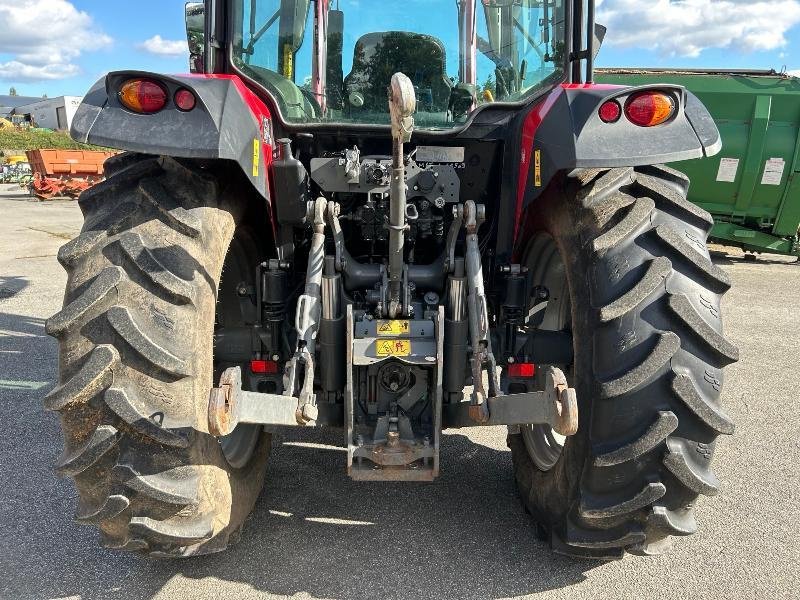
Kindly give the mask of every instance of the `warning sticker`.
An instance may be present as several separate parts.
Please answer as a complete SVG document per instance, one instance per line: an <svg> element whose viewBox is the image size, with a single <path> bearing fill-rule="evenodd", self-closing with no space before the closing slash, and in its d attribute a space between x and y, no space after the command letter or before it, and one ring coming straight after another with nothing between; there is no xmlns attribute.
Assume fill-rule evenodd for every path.
<svg viewBox="0 0 800 600"><path fill-rule="evenodd" d="M293 45L288 43L283 45L283 75L288 79L292 80L293 78L294 68L293 64L294 56Z"/></svg>
<svg viewBox="0 0 800 600"><path fill-rule="evenodd" d="M738 171L739 159L733 158L721 158L720 164L716 179L719 182L734 182Z"/></svg>
<svg viewBox="0 0 800 600"><path fill-rule="evenodd" d="M378 336L408 335L410 330L410 322L401 320L391 320L387 321L377 321L377 332Z"/></svg>
<svg viewBox="0 0 800 600"><path fill-rule="evenodd" d="M410 356L411 352L411 340L378 340L376 343L376 347L377 355L382 357L393 356Z"/></svg>
<svg viewBox="0 0 800 600"><path fill-rule="evenodd" d="M536 149L534 153L534 182L536 187L542 187L541 166L541 150Z"/></svg>
<svg viewBox="0 0 800 600"><path fill-rule="evenodd" d="M781 184L781 182L785 166L785 161L781 158L771 158L766 161L765 167L761 183L763 185L772 185L777 186Z"/></svg>
<svg viewBox="0 0 800 600"><path fill-rule="evenodd" d="M252 177L259 177L260 151L260 145L261 143L259 139L253 139L253 148L252 171Z"/></svg>

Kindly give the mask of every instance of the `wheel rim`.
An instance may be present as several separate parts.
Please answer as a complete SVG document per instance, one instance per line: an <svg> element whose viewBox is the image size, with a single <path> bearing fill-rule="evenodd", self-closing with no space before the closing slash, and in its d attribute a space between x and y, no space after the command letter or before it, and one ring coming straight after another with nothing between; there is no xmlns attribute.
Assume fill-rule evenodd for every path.
<svg viewBox="0 0 800 600"><path fill-rule="evenodd" d="M248 253L248 245L245 241L248 236L237 230L235 237L232 241L224 264L222 280L220 281L218 297L223 300L217 303L217 311L215 317L216 323L225 326L243 326L244 322L238 302L224 300L231 298L231 287L234 298L236 293L235 289L241 281L248 281L256 270L248 268L251 261L247 260L252 254L252 250ZM219 439L220 444L224 457L231 467L235 469L240 469L246 466L252 457L257 446L262 428L258 425L238 425L232 433ZM215 373L219 370L215 357ZM246 384L246 377L243 377L243 388Z"/></svg>
<svg viewBox="0 0 800 600"><path fill-rule="evenodd" d="M553 331L571 330L571 306L564 262L552 237L542 231L535 235L528 247L524 264L528 269L531 276L531 290L536 286L544 286L549 290L550 296L542 324L538 329ZM520 430L527 453L535 465L542 471L548 471L557 463L563 451L566 438L556 432L547 424L521 426ZM546 365L537 365L536 388L542 390L545 384ZM566 365L553 365L562 368L570 380L571 374ZM528 308L532 308L532 301Z"/></svg>
<svg viewBox="0 0 800 600"><path fill-rule="evenodd" d="M257 425L239 425L231 434L220 439L220 443L224 455L227 461L233 468L240 469L247 465L253 455L260 433L260 427Z"/></svg>

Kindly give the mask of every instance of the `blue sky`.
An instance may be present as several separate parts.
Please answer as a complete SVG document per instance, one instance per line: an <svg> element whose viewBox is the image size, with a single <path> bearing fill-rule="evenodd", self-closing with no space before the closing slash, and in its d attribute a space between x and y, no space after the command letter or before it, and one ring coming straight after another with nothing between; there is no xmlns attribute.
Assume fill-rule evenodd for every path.
<svg viewBox="0 0 800 600"><path fill-rule="evenodd" d="M0 0L0 94L13 85L21 95L82 95L103 73L119 69L134 68L159 72L185 72L187 68L183 22L184 0L146 0L124 1L92 0ZM598 0L598 20L609 25L609 33L598 62L602 66L628 66L679 67L800 69L800 0L654 0L644 3L639 0ZM450 10L454 0L441 0Z"/></svg>

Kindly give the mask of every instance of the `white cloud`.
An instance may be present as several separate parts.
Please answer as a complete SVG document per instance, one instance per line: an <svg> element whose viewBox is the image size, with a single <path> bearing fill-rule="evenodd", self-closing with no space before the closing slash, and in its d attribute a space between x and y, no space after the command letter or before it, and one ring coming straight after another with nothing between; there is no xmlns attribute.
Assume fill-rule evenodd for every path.
<svg viewBox="0 0 800 600"><path fill-rule="evenodd" d="M165 40L160 35L156 35L141 43L137 47L150 53L158 55L171 56L188 55L188 45L186 40Z"/></svg>
<svg viewBox="0 0 800 600"><path fill-rule="evenodd" d="M787 74L794 77L800 77L800 69L796 69L798 70L791 70L787 71Z"/></svg>
<svg viewBox="0 0 800 600"><path fill-rule="evenodd" d="M77 10L73 4L66 0L0 0L0 54L11 55L11 59L0 63L0 80L17 81L37 81L69 78L79 73L80 69L74 62L82 52L96 50L111 45L112 39L96 28L90 16L85 12Z"/></svg>
<svg viewBox="0 0 800 600"><path fill-rule="evenodd" d="M800 0L652 0L646 3L636 0L598 0L597 21L609 28L605 43L622 48L644 48L668 56L698 57L704 49L720 48L746 52L772 50L782 47L786 44L785 33L800 21Z"/></svg>

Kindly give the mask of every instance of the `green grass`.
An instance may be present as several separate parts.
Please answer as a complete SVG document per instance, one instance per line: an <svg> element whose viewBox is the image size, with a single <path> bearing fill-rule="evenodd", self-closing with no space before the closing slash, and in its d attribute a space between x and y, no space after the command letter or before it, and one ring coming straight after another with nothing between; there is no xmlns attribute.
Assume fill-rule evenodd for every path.
<svg viewBox="0 0 800 600"><path fill-rule="evenodd" d="M65 149L88 150L102 150L103 148L73 141L66 132L29 129L18 130L14 129L0 129L0 153L7 151L22 151L42 149Z"/></svg>

